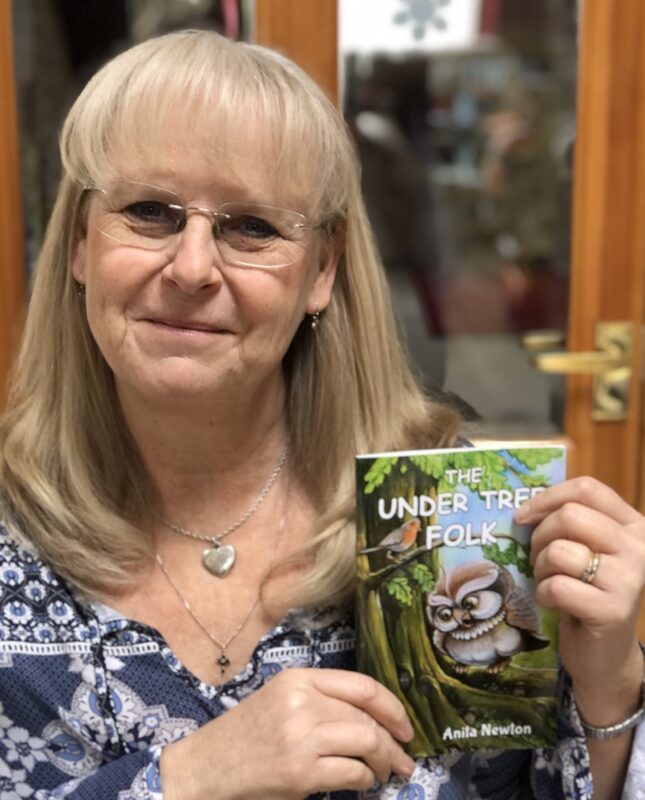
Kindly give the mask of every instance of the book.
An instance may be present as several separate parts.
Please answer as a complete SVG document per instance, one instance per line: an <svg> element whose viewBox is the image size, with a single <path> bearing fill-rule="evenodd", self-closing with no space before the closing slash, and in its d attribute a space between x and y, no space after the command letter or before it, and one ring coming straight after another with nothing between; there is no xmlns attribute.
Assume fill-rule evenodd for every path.
<svg viewBox="0 0 645 800"><path fill-rule="evenodd" d="M516 509L531 496L566 478L564 447L513 445L506 447L483 447L370 454L357 456L357 656L359 669L379 680L403 701L416 733L407 750L414 757L433 756L455 750L531 748L556 744L556 698L558 675L557 612L539 607L535 600L535 583L529 558L531 527L518 525L513 518Z"/></svg>

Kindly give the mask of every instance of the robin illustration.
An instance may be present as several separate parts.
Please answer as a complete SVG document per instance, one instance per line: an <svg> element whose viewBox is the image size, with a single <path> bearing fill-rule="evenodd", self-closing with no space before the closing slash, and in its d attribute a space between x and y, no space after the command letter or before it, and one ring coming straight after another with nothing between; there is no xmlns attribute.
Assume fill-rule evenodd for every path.
<svg viewBox="0 0 645 800"><path fill-rule="evenodd" d="M362 550L360 554L366 554L383 550L387 550L386 557L391 560L396 560L396 555L403 553L409 549L415 544L418 532L421 526L420 520L416 517L405 522L385 536L377 546L367 548Z"/></svg>

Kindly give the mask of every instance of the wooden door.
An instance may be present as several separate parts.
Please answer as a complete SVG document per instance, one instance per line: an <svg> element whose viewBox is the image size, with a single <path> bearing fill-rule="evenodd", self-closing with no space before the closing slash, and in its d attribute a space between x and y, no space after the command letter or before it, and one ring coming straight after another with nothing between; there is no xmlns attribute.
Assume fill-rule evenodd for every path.
<svg viewBox="0 0 645 800"><path fill-rule="evenodd" d="M17 345L25 303L25 268L18 158L17 131L10 0L0 0L0 120L0 211L0 409L3 405L6 388L6 380Z"/></svg>
<svg viewBox="0 0 645 800"><path fill-rule="evenodd" d="M644 313L645 229L645 110L642 99L645 88L645 7L640 0L624 1L618 14L615 5L599 0L585 0L583 9L578 102L578 132L576 154L568 350L575 351L593 350L595 328L599 322L629 321L634 333L627 419L619 422L593 422L590 377L570 377L566 404L566 432L575 444L574 473L590 473L617 489L630 503L644 507L642 456L644 450L641 353L641 334Z"/></svg>

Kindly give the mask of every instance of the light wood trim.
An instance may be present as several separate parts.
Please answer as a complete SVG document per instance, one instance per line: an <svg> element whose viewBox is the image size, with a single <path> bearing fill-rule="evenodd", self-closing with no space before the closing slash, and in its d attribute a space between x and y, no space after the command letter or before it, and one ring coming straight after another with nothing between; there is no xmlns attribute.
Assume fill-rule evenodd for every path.
<svg viewBox="0 0 645 800"><path fill-rule="evenodd" d="M25 266L19 170L17 125L10 0L0 0L0 120L0 222L0 407L4 404L7 377L15 352L24 312L25 296Z"/></svg>
<svg viewBox="0 0 645 800"><path fill-rule="evenodd" d="M577 128L570 305L569 350L585 350L592 347L596 321L632 320L635 335L628 419L623 423L592 423L591 415L590 379L576 376L568 381L565 430L577 444L572 458L574 475L584 470L614 487L627 501L643 509L645 495L642 471L644 449L641 368L642 350L641 337L645 298L645 194L645 111L642 100L645 89L645 5L639 0L623 0L620 12L604 0L584 0L578 93ZM642 641L645 637L645 605L641 607L637 632Z"/></svg>
<svg viewBox="0 0 645 800"><path fill-rule="evenodd" d="M334 102L338 102L338 61L337 0L256 0L255 9L255 42L278 50L294 61L312 76Z"/></svg>
<svg viewBox="0 0 645 800"><path fill-rule="evenodd" d="M629 398L633 408L638 409L637 417L640 424L640 434L635 439L638 447L637 464L638 493L636 499L636 504L641 513L645 513L645 470L642 465L645 454L645 406L643 388L645 377L645 321L642 317L645 313L645 280L642 275L645 271L645 194L645 148L641 147L639 160L634 164L635 183L636 189L633 200L634 219L641 221L640 227L636 223L633 237L631 253L633 263L640 266L641 278L640 287L635 287L634 302L639 304L635 309L635 336L638 348L633 360L634 396ZM645 49L642 36L645 32L645 14L641 8L640 47L637 70L641 78L639 85L641 93L645 88ZM637 118L636 139L643 144L645 137L645 105L642 101L635 103ZM643 600L638 621L637 635L641 642L645 642L645 600Z"/></svg>
<svg viewBox="0 0 645 800"><path fill-rule="evenodd" d="M641 312L640 323L635 332L639 345L638 360L634 360L633 371L636 376L640 393L638 400L640 404L639 412L640 424L640 434L638 438L638 445L640 457L639 466L639 488L637 500L637 506L641 513L645 514L645 470L643 463L645 456L645 399L643 391L643 384L645 380L645 318L645 279L640 285L640 294ZM642 220L640 231L634 236L633 249L633 262L641 264L641 269L645 272L645 156L635 165L636 185L640 188L634 199L634 212L636 219ZM638 135L641 141L645 138L645 105L642 101L636 105L639 113L638 130ZM640 73L645 75L645 47L641 46L640 59ZM640 634L641 641L645 641L645 613L643 616Z"/></svg>
<svg viewBox="0 0 645 800"><path fill-rule="evenodd" d="M570 309L569 350L592 350L596 321L632 320L637 334L643 319L645 256L645 227L643 223L643 171L645 167L645 132L642 97L645 91L645 4L640 0L623 0L619 14L614 4L601 0L585 0L581 7L583 13L578 91ZM641 433L640 336L636 336L633 364L635 378L632 382L628 420L624 423L594 423L591 419L591 379L575 376L568 381L565 432L577 444L572 456L572 473L588 472L617 489L628 502L637 504L642 446Z"/></svg>

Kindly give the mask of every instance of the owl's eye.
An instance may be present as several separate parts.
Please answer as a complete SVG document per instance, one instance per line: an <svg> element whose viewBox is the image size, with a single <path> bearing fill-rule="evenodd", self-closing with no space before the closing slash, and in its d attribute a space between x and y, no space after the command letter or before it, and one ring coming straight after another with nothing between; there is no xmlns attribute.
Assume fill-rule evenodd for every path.
<svg viewBox="0 0 645 800"><path fill-rule="evenodd" d="M436 615L438 619L442 622L449 622L452 618L452 610L447 606L442 606L437 610Z"/></svg>
<svg viewBox="0 0 645 800"><path fill-rule="evenodd" d="M479 598L475 594L471 594L466 596L463 600L461 604L463 608L467 610L471 610L475 608L479 605Z"/></svg>

